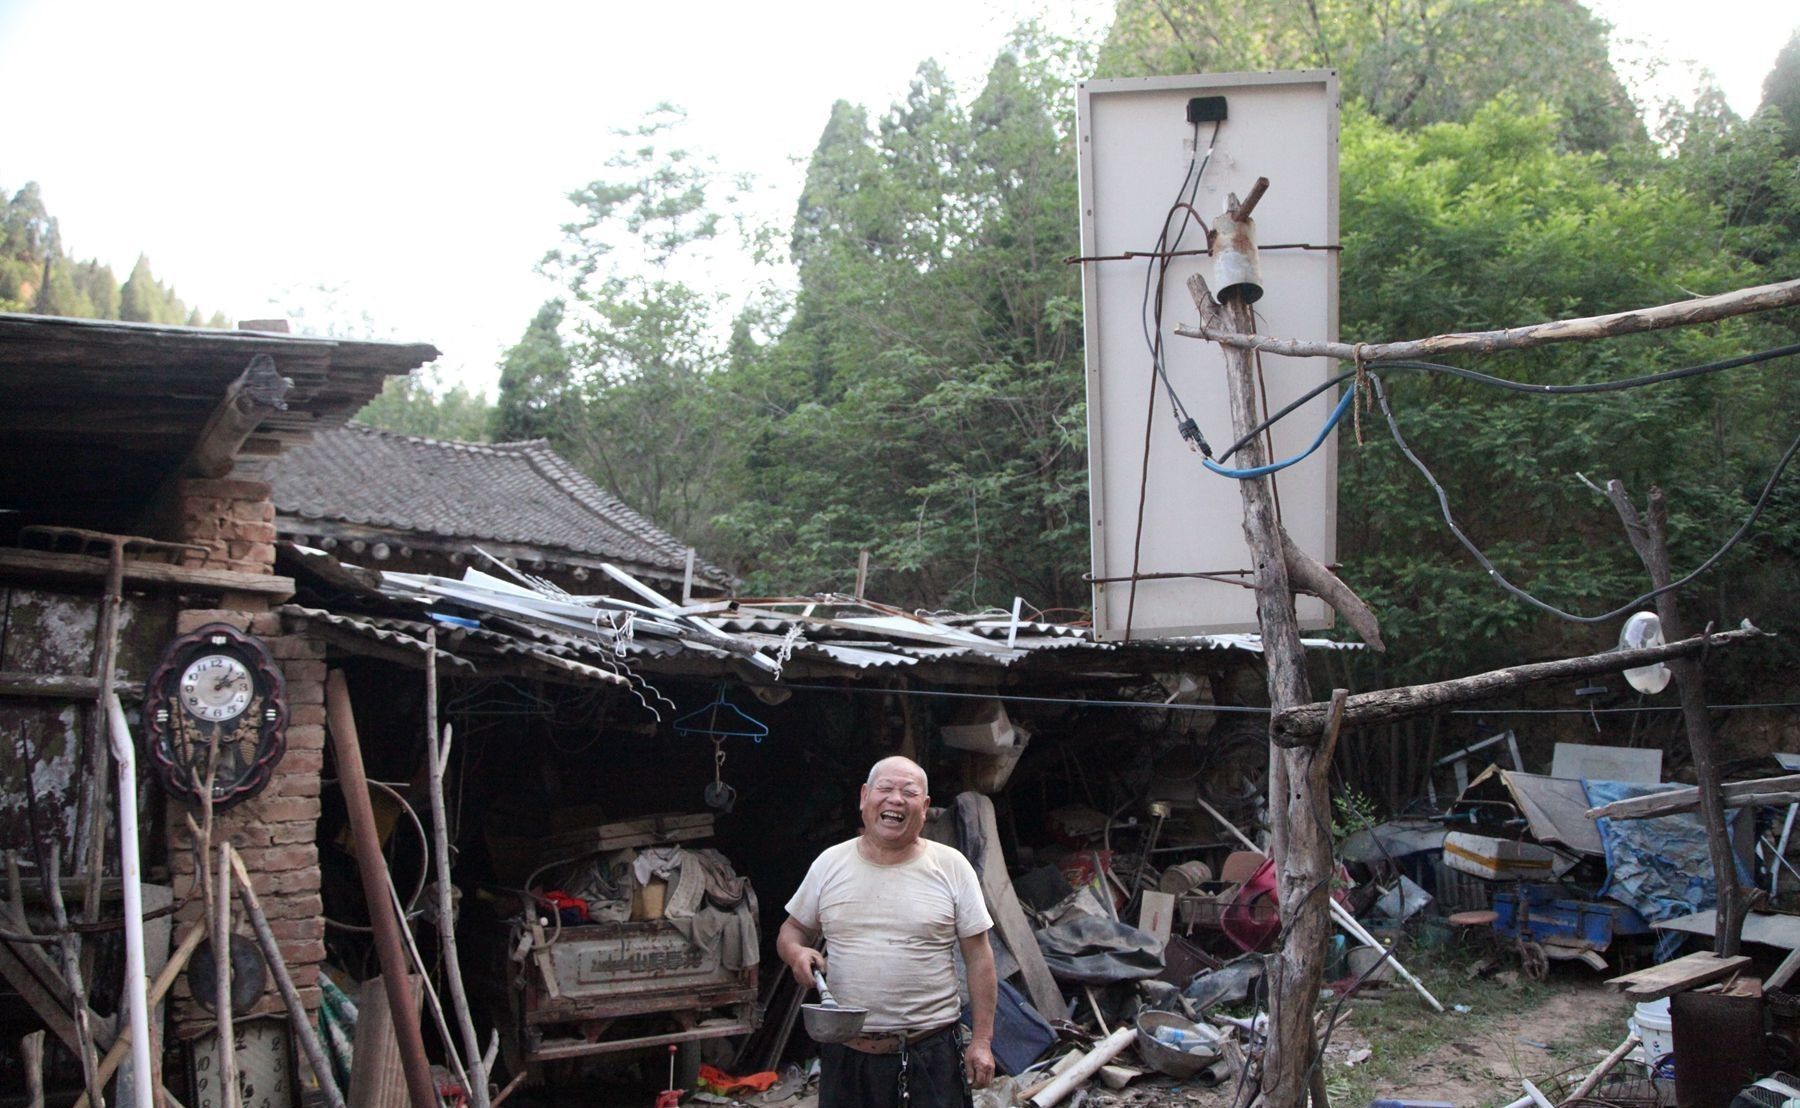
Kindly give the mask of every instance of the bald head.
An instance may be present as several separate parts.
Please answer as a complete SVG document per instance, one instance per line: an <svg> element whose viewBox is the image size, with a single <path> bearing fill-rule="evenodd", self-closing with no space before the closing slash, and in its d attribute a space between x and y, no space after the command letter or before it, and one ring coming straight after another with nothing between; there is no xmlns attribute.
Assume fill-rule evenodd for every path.
<svg viewBox="0 0 1800 1108"><path fill-rule="evenodd" d="M900 771L916 776L920 788L928 793L928 782L926 773L917 763L905 757L896 755L885 758L879 761L872 767L864 785L873 786L881 775L890 771Z"/></svg>

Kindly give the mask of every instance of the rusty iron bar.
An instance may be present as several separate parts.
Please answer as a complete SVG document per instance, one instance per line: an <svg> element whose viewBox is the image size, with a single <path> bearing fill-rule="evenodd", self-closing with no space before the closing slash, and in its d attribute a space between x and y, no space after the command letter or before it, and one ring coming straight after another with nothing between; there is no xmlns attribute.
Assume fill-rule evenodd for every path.
<svg viewBox="0 0 1800 1108"><path fill-rule="evenodd" d="M382 971L395 1035L412 1108L440 1108L422 1037L418 1012L408 980L409 964L399 932L400 924L390 899L388 870L381 848L345 676L340 668L329 671L326 684L327 715L340 784L349 814L358 865Z"/></svg>

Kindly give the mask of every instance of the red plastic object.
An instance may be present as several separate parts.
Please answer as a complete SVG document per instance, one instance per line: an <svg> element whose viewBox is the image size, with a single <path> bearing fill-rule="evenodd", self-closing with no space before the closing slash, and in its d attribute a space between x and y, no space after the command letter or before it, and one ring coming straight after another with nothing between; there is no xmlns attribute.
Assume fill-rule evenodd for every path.
<svg viewBox="0 0 1800 1108"><path fill-rule="evenodd" d="M1225 906L1220 913L1220 928L1228 938L1247 953L1265 949L1280 930L1277 891L1277 881L1273 859L1264 861L1238 890L1231 903ZM1347 891L1351 883L1347 871L1339 864L1332 896L1341 903L1347 903Z"/></svg>
<svg viewBox="0 0 1800 1108"><path fill-rule="evenodd" d="M654 1108L678 1108L684 1090L673 1089L658 1093Z"/></svg>

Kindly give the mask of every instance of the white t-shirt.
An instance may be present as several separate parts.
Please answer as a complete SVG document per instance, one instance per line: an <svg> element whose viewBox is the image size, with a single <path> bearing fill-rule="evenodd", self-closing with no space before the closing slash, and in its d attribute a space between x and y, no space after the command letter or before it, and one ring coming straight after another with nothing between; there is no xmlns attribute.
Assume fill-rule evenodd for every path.
<svg viewBox="0 0 1800 1108"><path fill-rule="evenodd" d="M855 839L829 848L816 859L785 910L800 926L822 933L827 944L828 983L838 1004L869 1009L864 1032L923 1030L954 1022L960 1014L953 947L959 940L987 932L993 924L972 866L956 849L924 839L922 853L907 862L884 866L862 858Z"/></svg>

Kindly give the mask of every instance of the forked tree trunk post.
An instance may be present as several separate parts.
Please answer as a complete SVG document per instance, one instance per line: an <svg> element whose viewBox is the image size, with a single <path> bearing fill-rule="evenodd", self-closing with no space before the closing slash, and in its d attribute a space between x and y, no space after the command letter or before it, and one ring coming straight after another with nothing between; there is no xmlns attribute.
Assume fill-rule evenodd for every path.
<svg viewBox="0 0 1800 1108"><path fill-rule="evenodd" d="M1307 1102L1316 1046L1313 1021L1332 924L1329 909L1333 863L1328 790L1329 746L1321 741L1308 746L1283 746L1271 741L1269 784L1271 854L1276 870L1282 945L1266 962L1269 987L1269 1023L1260 1084L1265 1102L1273 1108L1302 1108ZM1276 714L1311 702L1282 532L1267 476L1239 480L1246 539L1253 558L1258 615L1272 711ZM1234 438L1246 437L1260 421L1251 351L1223 345ZM1237 334L1254 331L1251 308L1237 289L1227 289L1214 326ZM1253 469L1269 462L1261 437L1252 437L1239 452L1243 468ZM1212 297L1197 274L1189 284L1204 318L1213 313Z"/></svg>

